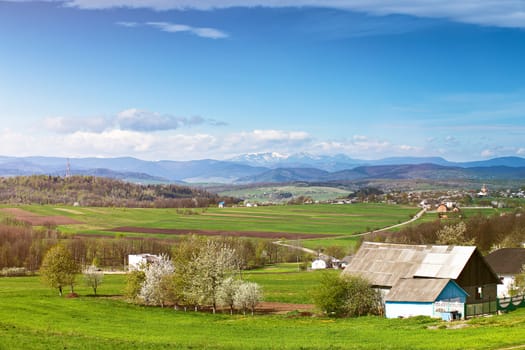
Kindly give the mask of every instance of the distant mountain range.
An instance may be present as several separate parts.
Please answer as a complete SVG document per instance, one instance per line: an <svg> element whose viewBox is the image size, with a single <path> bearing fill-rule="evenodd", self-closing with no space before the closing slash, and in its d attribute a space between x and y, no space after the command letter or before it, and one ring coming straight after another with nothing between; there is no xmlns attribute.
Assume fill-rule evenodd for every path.
<svg viewBox="0 0 525 350"><path fill-rule="evenodd" d="M251 183L264 182L268 183L302 181L312 182L327 181L349 181L369 179L427 179L438 180L455 179L478 180L514 180L525 179L525 158L515 157L502 157L483 161L463 162L451 162L439 157L406 157L386 158L378 160L364 160L354 159L344 155L326 156L317 156L304 153L288 156L275 153L263 153L261 154L249 154L223 161L210 159L187 161L145 161L130 157L114 158L73 158L69 160L72 174L94 175L122 179L127 181L149 183L175 182L196 183ZM0 176L10 176L42 174L65 176L68 159L55 157L16 157L0 156Z"/></svg>

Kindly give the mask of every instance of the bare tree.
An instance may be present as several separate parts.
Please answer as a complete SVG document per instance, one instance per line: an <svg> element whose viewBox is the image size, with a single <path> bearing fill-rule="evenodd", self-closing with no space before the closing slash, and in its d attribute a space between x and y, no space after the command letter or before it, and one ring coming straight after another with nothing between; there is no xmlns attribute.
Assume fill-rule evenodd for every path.
<svg viewBox="0 0 525 350"><path fill-rule="evenodd" d="M85 282L86 282L86 285L92 288L95 295L97 294L97 290L100 285L103 281L104 273L97 268L96 266L92 265L85 269L83 273Z"/></svg>

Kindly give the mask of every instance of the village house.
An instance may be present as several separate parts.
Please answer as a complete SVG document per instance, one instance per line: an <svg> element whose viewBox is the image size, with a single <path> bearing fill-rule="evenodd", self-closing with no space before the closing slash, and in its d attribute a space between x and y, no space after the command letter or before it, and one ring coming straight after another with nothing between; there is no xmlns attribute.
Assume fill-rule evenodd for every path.
<svg viewBox="0 0 525 350"><path fill-rule="evenodd" d="M128 255L128 270L131 271L142 270L147 265L158 261L160 258L159 256L151 254L132 254Z"/></svg>
<svg viewBox="0 0 525 350"><path fill-rule="evenodd" d="M498 297L502 298L510 296L510 291L514 284L515 278L516 275L520 274L525 263L525 248L503 248L494 251L485 257L487 262L499 277L502 283L503 284L498 285L497 292Z"/></svg>
<svg viewBox="0 0 525 350"><path fill-rule="evenodd" d="M362 276L369 280L373 287L381 291L385 307L385 313L387 317L404 317L420 315L427 315L433 317L441 317L444 312L457 312L464 317L469 304L495 303L497 295L497 286L500 280L475 246L412 245L365 242L342 273Z"/></svg>

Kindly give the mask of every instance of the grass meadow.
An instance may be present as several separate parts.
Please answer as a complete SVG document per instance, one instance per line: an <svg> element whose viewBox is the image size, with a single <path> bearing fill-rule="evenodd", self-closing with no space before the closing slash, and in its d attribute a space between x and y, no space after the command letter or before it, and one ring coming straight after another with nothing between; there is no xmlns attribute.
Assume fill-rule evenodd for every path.
<svg viewBox="0 0 525 350"><path fill-rule="evenodd" d="M94 297L90 289L79 285L75 290L81 297L71 299L59 297L56 291L42 285L38 277L24 277L0 278L0 349L254 349L490 349L507 348L525 344L525 310L516 311L506 315L475 319L464 322L448 323L427 318L397 319L389 320L379 317L365 317L354 319L333 319L317 316L299 316L295 313L250 316L177 311L171 308L147 307L130 304L122 300L120 296L124 283L124 275L107 275L99 291L100 296ZM295 265L281 265L248 274L244 278L257 281L263 285L266 300L272 300L306 302L304 294L316 288L319 275L315 272L294 272ZM271 285L279 285L279 292L274 292Z"/></svg>
<svg viewBox="0 0 525 350"><path fill-rule="evenodd" d="M192 209L156 209L122 208L66 207L40 205L17 206L18 208L46 216L52 216L63 215L80 221L84 224L61 226L61 230L68 233L112 234L110 229L122 226L135 226L149 228L239 231L254 231L317 234L332 234L344 236L376 229L406 221L417 212L418 208L407 206L364 203L348 205L309 205L249 207ZM147 235L151 237L167 238L163 234ZM7 215L0 212L0 217Z"/></svg>

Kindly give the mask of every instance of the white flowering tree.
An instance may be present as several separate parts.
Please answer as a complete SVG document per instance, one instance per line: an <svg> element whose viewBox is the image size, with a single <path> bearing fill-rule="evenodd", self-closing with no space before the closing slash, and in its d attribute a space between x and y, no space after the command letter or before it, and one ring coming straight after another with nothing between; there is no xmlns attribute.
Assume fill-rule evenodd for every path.
<svg viewBox="0 0 525 350"><path fill-rule="evenodd" d="M218 290L218 301L219 305L229 307L230 311L230 314L233 314L235 303L235 295L238 289L242 282L242 281L235 279L231 276L224 279Z"/></svg>
<svg viewBox="0 0 525 350"><path fill-rule="evenodd" d="M173 280L174 266L170 258L166 255L161 255L158 261L151 263L144 269L145 279L141 287L139 298L144 301L145 304L152 305L159 305L163 307L167 301L172 298L173 290Z"/></svg>
<svg viewBox="0 0 525 350"><path fill-rule="evenodd" d="M213 313L217 312L218 296L219 289L226 277L234 273L236 267L236 250L215 240L208 240L203 248L199 250L198 255L194 257L195 275L193 278L193 286L194 290L198 295L199 303L212 306Z"/></svg>
<svg viewBox="0 0 525 350"><path fill-rule="evenodd" d="M246 310L250 309L253 316L254 314L256 305L261 301L263 296L261 287L257 283L251 282L244 282L240 284L234 296L234 304L243 311L243 314L246 314Z"/></svg>

